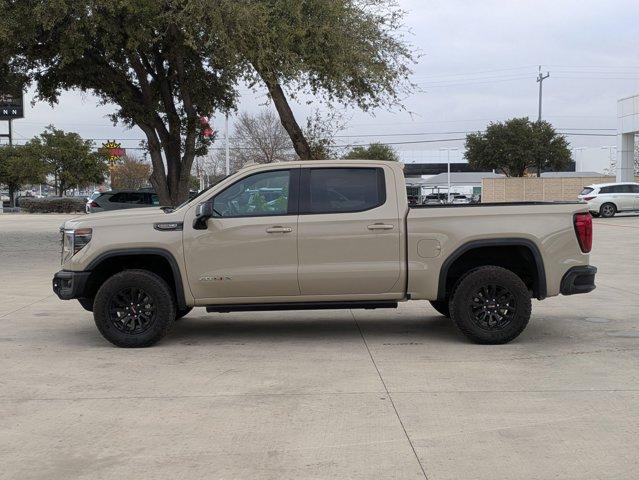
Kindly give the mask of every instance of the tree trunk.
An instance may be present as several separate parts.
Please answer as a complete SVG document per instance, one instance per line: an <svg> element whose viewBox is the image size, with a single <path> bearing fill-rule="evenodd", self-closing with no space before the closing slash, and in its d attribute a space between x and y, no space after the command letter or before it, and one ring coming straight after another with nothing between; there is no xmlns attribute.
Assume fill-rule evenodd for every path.
<svg viewBox="0 0 639 480"><path fill-rule="evenodd" d="M9 195L9 206L11 207L15 207L15 186L14 186L10 184L8 185Z"/></svg>
<svg viewBox="0 0 639 480"><path fill-rule="evenodd" d="M262 78L266 85L280 117L281 122L290 137L297 155L303 160L311 160L311 150L302 130L296 120L284 93L280 85L276 81L266 80L262 74Z"/></svg>

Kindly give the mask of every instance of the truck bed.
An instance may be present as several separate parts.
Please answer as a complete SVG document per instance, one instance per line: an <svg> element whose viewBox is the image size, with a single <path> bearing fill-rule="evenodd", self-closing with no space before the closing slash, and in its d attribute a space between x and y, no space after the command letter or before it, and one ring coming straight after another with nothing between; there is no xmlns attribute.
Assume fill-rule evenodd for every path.
<svg viewBox="0 0 639 480"><path fill-rule="evenodd" d="M522 244L530 248L531 254L543 258L545 276L547 281L547 291L541 296L553 296L559 293L561 280L568 269L575 265L588 265L588 255L582 254L576 238L573 220L574 214L587 211L587 205L581 202L521 202L433 205L423 205L410 207L407 212L408 293L414 298L434 298L437 294L438 283L433 280L445 266L444 261L449 262L471 245L479 246L492 245L498 246Z"/></svg>

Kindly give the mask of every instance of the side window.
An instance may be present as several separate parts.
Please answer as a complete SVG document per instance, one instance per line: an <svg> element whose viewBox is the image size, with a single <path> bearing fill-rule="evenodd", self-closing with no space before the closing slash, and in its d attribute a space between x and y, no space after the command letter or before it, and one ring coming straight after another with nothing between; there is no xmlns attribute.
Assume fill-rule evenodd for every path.
<svg viewBox="0 0 639 480"><path fill-rule="evenodd" d="M617 193L633 193L631 185L621 185L616 188L619 188L619 192Z"/></svg>
<svg viewBox="0 0 639 480"><path fill-rule="evenodd" d="M146 199L146 194L142 192L130 192L127 194L127 198L126 203L137 204L146 204L148 203Z"/></svg>
<svg viewBox="0 0 639 480"><path fill-rule="evenodd" d="M213 201L213 208L222 217L286 215L289 209L289 184L291 175L290 170L277 170L252 175L237 182L216 195Z"/></svg>
<svg viewBox="0 0 639 480"><path fill-rule="evenodd" d="M635 194L639 194L639 185L631 185L631 192Z"/></svg>
<svg viewBox="0 0 639 480"><path fill-rule="evenodd" d="M109 202L118 203L125 203L126 201L126 193L122 192L113 195L109 198Z"/></svg>
<svg viewBox="0 0 639 480"><path fill-rule="evenodd" d="M306 208L307 213L342 213L363 211L375 208L383 204L386 200L386 196L383 169L379 168L311 168L308 174L308 204Z"/></svg>
<svg viewBox="0 0 639 480"><path fill-rule="evenodd" d="M602 194L617 193L612 191L613 187L607 186L609 187L601 187L599 193Z"/></svg>

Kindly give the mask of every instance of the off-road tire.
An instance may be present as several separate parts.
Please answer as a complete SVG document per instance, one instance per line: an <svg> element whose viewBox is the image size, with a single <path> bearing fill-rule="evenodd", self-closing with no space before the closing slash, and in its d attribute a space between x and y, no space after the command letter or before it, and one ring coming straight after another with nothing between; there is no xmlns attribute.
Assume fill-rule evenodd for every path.
<svg viewBox="0 0 639 480"><path fill-rule="evenodd" d="M450 305L451 318L462 333L474 342L481 344L502 344L507 343L516 338L527 326L531 313L531 296L529 290L520 277L511 271L497 266L483 266L470 271L459 280L452 295ZM492 326L487 325L492 319L496 324ZM495 299L489 298L491 290Z"/></svg>
<svg viewBox="0 0 639 480"><path fill-rule="evenodd" d="M94 299L92 298L78 298L78 301L83 308L87 311L92 312L93 310Z"/></svg>
<svg viewBox="0 0 639 480"><path fill-rule="evenodd" d="M603 203L605 204L601 205L599 213L601 217L606 218L610 218L614 216L617 212L617 207L612 203Z"/></svg>
<svg viewBox="0 0 639 480"><path fill-rule="evenodd" d="M177 312L176 316L176 320L179 320L185 316L193 310L193 307L186 307L183 309L178 309Z"/></svg>
<svg viewBox="0 0 639 480"><path fill-rule="evenodd" d="M431 306L439 313L444 316L450 318L450 311L449 304L448 300L440 301L435 301L437 300L433 301L430 301Z"/></svg>
<svg viewBox="0 0 639 480"><path fill-rule="evenodd" d="M156 274L145 270L132 269L123 271L112 276L103 283L96 295L94 305L94 319L98 329L105 339L117 346L126 348L147 347L156 343L168 333L176 318L176 302L173 293L166 282ZM128 291L141 291L147 295L151 302L143 302L152 306L153 315L148 315L149 321L141 332L128 333L123 330L122 323L117 321L118 317L112 313L115 302L121 299L120 294ZM142 311L138 309L138 313Z"/></svg>

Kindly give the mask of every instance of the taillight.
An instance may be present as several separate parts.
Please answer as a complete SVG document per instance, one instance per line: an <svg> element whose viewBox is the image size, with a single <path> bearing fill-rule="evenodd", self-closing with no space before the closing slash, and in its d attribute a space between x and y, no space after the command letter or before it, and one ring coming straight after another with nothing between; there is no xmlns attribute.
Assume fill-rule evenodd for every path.
<svg viewBox="0 0 639 480"><path fill-rule="evenodd" d="M90 207L95 208L99 207L99 203L98 205L95 201L92 201L90 205Z"/></svg>
<svg viewBox="0 0 639 480"><path fill-rule="evenodd" d="M592 217L590 213L586 212L587 213L578 213L574 215L574 226L578 242L583 253L589 253L592 248L593 231L592 226Z"/></svg>
<svg viewBox="0 0 639 480"><path fill-rule="evenodd" d="M592 200L596 198L596 196L591 196L587 197L583 197L584 202L585 201L589 201Z"/></svg>

